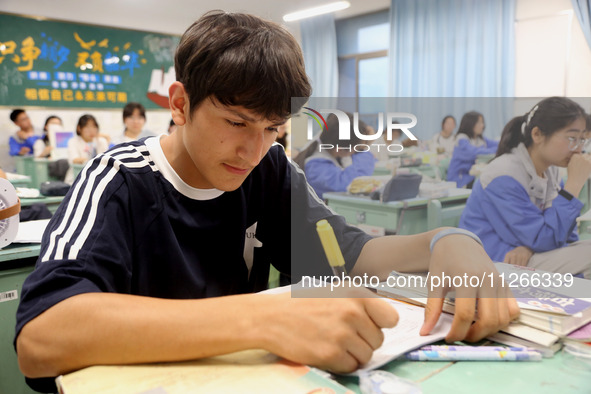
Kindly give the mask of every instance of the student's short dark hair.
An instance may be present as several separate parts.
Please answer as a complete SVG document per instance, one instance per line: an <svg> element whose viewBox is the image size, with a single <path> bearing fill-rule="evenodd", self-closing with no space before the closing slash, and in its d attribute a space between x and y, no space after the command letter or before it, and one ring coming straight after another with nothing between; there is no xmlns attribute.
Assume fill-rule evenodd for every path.
<svg viewBox="0 0 591 394"><path fill-rule="evenodd" d="M85 127L89 122L93 122L96 126L99 129L99 125L97 121L93 115L87 114L85 114L80 117L78 122L77 124L76 131L77 135L80 135L81 128Z"/></svg>
<svg viewBox="0 0 591 394"><path fill-rule="evenodd" d="M25 112L25 110L21 109L15 109L11 112L10 116L10 120L13 122L16 122L16 120L20 114Z"/></svg>
<svg viewBox="0 0 591 394"><path fill-rule="evenodd" d="M177 80L183 84L190 101L190 116L206 97L212 97L224 105L239 105L253 111L266 119L282 120L288 118L293 110L298 112L310 95L311 89L305 70L303 57L298 43L285 29L276 24L251 15L218 11L212 11L207 13L189 27L183 35L177 48L175 56L175 70ZM292 106L291 99L296 97L304 97Z"/></svg>
<svg viewBox="0 0 591 394"><path fill-rule="evenodd" d="M133 116L133 114L136 109L140 111L140 116L146 119L145 111L145 107L140 103L136 102L130 102L125 105L125 106L123 110L123 120L125 121L126 118Z"/></svg>

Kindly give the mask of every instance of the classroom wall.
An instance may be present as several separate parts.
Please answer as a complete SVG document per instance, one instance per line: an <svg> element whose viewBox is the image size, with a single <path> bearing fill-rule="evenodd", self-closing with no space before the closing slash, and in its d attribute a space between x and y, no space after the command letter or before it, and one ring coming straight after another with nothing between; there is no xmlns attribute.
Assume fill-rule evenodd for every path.
<svg viewBox="0 0 591 394"><path fill-rule="evenodd" d="M572 9L572 5L570 0L541 1L537 0L518 0L516 12L516 79L515 93L517 97L543 97L556 95L574 97L591 97L591 49L585 39L579 22Z"/></svg>

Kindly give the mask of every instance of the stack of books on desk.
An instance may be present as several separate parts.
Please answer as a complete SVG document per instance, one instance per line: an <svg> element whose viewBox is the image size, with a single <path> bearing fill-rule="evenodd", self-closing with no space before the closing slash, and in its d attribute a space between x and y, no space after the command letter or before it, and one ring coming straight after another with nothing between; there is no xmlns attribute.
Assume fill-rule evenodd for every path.
<svg viewBox="0 0 591 394"><path fill-rule="evenodd" d="M519 318L505 329L498 333L487 338L496 342L511 346L526 346L540 351L544 357L550 357L561 348L562 342L569 341L569 335L579 329L584 330L577 337L579 341L591 342L591 299L575 297L585 295L591 295L591 281L578 278L572 278L572 285L565 287L555 288L531 287L533 286L511 288L521 310ZM428 297L427 282L423 282L424 286L413 286L418 282L409 280L405 282L414 285L403 287L390 287L383 283L376 289L380 295L418 305L425 305ZM522 276L532 272L541 273L545 272L497 262L496 266L500 273L505 273L506 286L509 273L513 273L512 278L529 278L526 282L531 283L532 276ZM448 297L444 303L442 311L453 314L455 309L453 297ZM393 272L394 276L415 276L418 274L404 274ZM405 281L397 281L398 284Z"/></svg>

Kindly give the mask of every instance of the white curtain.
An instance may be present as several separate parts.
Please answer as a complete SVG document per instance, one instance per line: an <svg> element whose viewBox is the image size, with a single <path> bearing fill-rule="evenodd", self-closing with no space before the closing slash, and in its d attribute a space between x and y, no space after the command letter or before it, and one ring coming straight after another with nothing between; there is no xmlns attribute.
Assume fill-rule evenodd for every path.
<svg viewBox="0 0 591 394"><path fill-rule="evenodd" d="M389 55L391 75L390 94L396 97L512 97L514 93L515 53L514 23L515 17L515 0L392 0L390 12L390 25L391 31Z"/></svg>
<svg viewBox="0 0 591 394"><path fill-rule="evenodd" d="M591 48L591 0L572 0L573 8L576 14L581 26L583 32L588 44Z"/></svg>
<svg viewBox="0 0 591 394"><path fill-rule="evenodd" d="M337 97L338 93L338 67L336 33L333 14L326 14L311 18L305 19L300 22L301 35L302 39L302 47L307 73L311 81L313 90L312 97Z"/></svg>

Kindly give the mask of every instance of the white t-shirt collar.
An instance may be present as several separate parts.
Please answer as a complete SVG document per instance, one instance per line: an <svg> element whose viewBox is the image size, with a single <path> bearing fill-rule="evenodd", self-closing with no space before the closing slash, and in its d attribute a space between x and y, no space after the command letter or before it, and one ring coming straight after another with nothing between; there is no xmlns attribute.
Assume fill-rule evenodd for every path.
<svg viewBox="0 0 591 394"><path fill-rule="evenodd" d="M225 192L214 188L212 189L201 189L195 188L185 183L172 167L165 156L160 143L160 139L166 134L162 134L158 136L147 138L144 142L156 167L168 182L169 181L177 191L189 198L196 200L209 200L214 199L222 195Z"/></svg>

